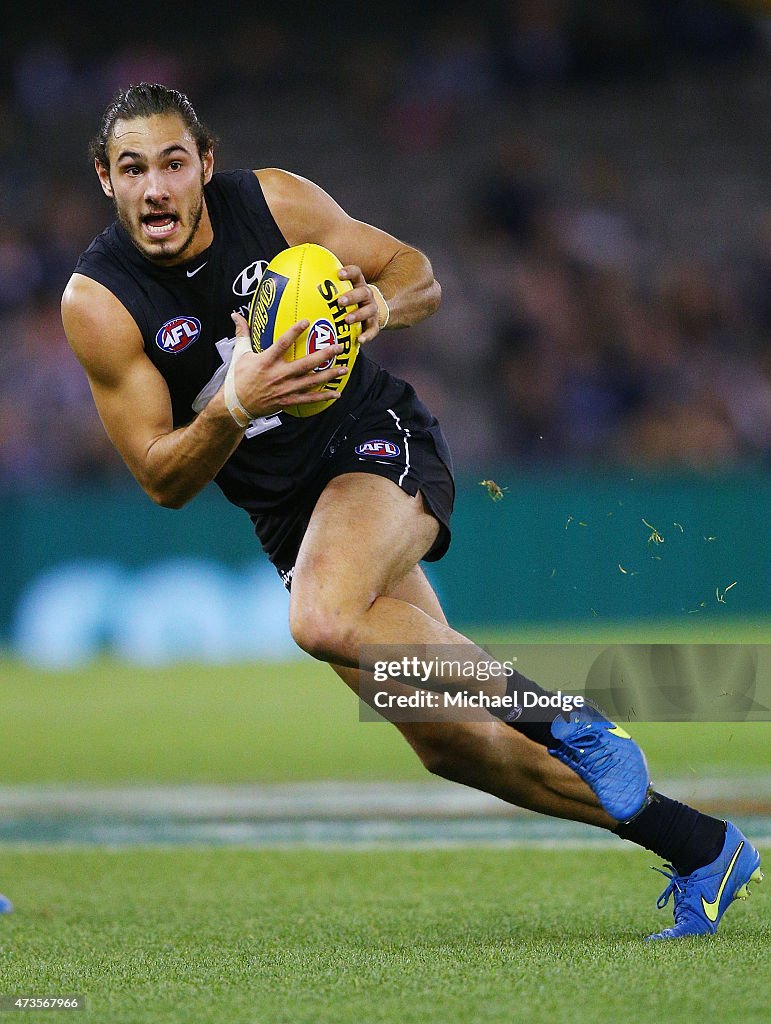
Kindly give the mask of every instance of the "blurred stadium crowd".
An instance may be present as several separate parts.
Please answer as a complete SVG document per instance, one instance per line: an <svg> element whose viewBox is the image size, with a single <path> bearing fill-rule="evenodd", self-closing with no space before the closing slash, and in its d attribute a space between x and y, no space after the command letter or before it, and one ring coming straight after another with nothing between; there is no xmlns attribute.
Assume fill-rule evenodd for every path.
<svg viewBox="0 0 771 1024"><path fill-rule="evenodd" d="M771 28L760 3L544 0L456 5L394 3L365 19L346 8L335 21L326 5L282 4L280 18L234 4L226 17L195 1L101 12L76 3L37 26L26 11L10 14L3 33L0 88L0 491L126 476L96 417L84 377L66 345L59 319L59 297L79 253L112 216L85 154L103 109L117 88L146 78L182 88L220 139L218 167L281 165L318 181L351 212L419 245L431 256L445 295L438 315L411 331L376 340L372 356L411 381L444 423L459 467L476 470L496 462L713 468L770 460L771 434L771 204L767 191Z"/></svg>

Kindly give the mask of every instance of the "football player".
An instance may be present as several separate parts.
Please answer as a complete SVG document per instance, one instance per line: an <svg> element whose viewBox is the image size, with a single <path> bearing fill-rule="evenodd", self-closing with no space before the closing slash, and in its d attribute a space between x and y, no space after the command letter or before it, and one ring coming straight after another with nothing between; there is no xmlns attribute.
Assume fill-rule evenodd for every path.
<svg viewBox="0 0 771 1024"><path fill-rule="evenodd" d="M237 350L233 336L249 332L244 316L265 264L286 247L309 241L324 245L344 263L339 275L354 287L339 299L351 308L346 320L361 324L364 349L381 332L407 328L434 313L441 298L429 259L412 245L350 216L316 184L279 168L214 172L214 141L185 95L159 85L143 82L120 92L106 110L91 150L99 183L114 207L115 219L82 254L62 299L65 332L87 375L104 427L143 490L160 505L179 509L211 481L248 514L264 549L290 591L290 627L298 646L327 663L356 692L372 665L360 659L368 645L455 647L463 661L489 662L489 655L449 625L419 563L441 558L448 549L454 490L450 452L437 420L407 382L393 377L362 350L346 387L326 411L303 419L282 414L283 407L316 401L318 383L335 379L336 368L318 369L331 354L325 349L289 364L281 354L309 324L301 319L262 354ZM655 939L713 932L726 908L759 874L758 852L734 826L650 791L646 761L634 740L593 706L545 721L530 721L502 698L523 690L547 692L515 672L487 684L487 692L501 699L501 710L472 722L450 715L435 721L399 722L398 727L430 771L528 808L605 828L658 853L669 863L665 900L674 894L675 924ZM441 686L466 685L466 681L443 677ZM392 689L414 692L409 683L396 681Z"/></svg>

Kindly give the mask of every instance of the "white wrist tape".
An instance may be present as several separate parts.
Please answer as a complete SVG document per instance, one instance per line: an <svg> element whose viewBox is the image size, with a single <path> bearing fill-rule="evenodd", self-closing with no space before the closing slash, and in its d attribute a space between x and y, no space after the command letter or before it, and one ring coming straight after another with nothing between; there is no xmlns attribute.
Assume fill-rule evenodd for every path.
<svg viewBox="0 0 771 1024"><path fill-rule="evenodd" d="M254 417L242 404L238 397L235 384L235 372L237 363L244 353L251 351L251 344L248 338L240 337L236 341L229 366L225 377L223 391L226 406L232 418L237 425L242 428L248 427Z"/></svg>
<svg viewBox="0 0 771 1024"><path fill-rule="evenodd" d="M378 321L381 331L387 327L390 317L390 309L387 302L380 289L373 284L369 284L369 288L375 295L376 302L378 306ZM381 317L385 311L384 318L381 323Z"/></svg>

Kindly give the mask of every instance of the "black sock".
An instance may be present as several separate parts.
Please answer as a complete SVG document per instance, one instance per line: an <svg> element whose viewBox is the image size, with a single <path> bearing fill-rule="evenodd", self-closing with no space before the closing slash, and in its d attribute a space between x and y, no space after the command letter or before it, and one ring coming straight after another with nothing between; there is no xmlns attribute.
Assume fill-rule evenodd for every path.
<svg viewBox="0 0 771 1024"><path fill-rule="evenodd" d="M654 791L651 802L631 823L618 825L613 831L618 836L650 850L671 864L679 875L687 875L716 859L724 845L726 825L724 821L709 816Z"/></svg>
<svg viewBox="0 0 771 1024"><path fill-rule="evenodd" d="M493 714L503 722L539 744L547 747L555 744L551 732L551 724L559 712L552 708L524 708L517 706L513 708L507 707L494 710ZM552 696L551 692L544 689L515 670L507 679L506 696L511 697L516 691L522 700L522 692L526 690L542 696Z"/></svg>

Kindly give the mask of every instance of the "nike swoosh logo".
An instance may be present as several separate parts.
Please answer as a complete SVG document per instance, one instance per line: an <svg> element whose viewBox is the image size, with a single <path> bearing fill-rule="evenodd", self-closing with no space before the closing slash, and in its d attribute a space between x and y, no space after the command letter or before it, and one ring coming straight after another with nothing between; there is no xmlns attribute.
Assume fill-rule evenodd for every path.
<svg viewBox="0 0 771 1024"><path fill-rule="evenodd" d="M719 887L716 899L710 902L706 901L702 895L701 899L704 912L707 917L712 923L717 921L720 901L724 890L732 871L744 845L744 841L742 841L737 848L730 862Z"/></svg>
<svg viewBox="0 0 771 1024"><path fill-rule="evenodd" d="M614 723L613 728L606 730L609 734L617 737L627 739L631 739L631 736L622 728Z"/></svg>
<svg viewBox="0 0 771 1024"><path fill-rule="evenodd" d="M187 277L190 278L194 277L196 274L206 266L208 261L207 261L203 264L202 264L196 269L191 271L187 271Z"/></svg>

